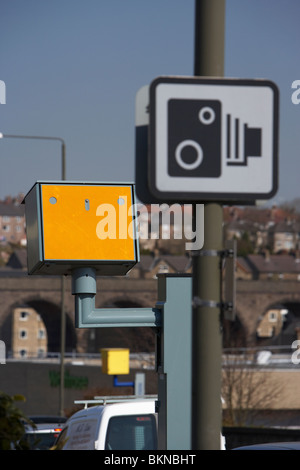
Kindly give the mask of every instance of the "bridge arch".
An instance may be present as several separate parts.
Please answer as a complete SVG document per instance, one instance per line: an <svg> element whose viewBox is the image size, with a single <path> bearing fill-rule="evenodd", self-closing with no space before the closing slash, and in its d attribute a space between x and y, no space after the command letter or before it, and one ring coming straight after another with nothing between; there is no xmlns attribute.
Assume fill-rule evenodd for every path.
<svg viewBox="0 0 300 470"><path fill-rule="evenodd" d="M256 332L257 344L262 345L291 346L292 342L300 337L300 300L284 297L278 301L270 303L265 309L263 315L260 316L257 321Z"/></svg>
<svg viewBox="0 0 300 470"><path fill-rule="evenodd" d="M6 345L7 352L12 351L13 319L13 314L16 309L33 309L41 318L47 332L47 352L60 352L61 344L61 307L48 300L30 297L26 298L20 299L12 304L7 311L2 327L2 338ZM66 314L66 343L65 352L71 352L76 350L76 334L73 322L67 312Z"/></svg>
<svg viewBox="0 0 300 470"><path fill-rule="evenodd" d="M27 301L28 305L37 311L43 320L47 330L48 338L48 350L51 352L60 352L61 314L61 307L56 305L56 304L46 300L34 299ZM76 334L74 324L69 315L66 311L66 325L65 352L71 352L76 350Z"/></svg>

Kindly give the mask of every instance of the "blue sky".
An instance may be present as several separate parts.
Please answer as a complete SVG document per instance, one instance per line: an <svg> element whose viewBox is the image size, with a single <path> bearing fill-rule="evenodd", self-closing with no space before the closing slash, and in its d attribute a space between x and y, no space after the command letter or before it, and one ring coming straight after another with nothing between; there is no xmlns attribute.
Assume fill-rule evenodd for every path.
<svg viewBox="0 0 300 470"><path fill-rule="evenodd" d="M194 40L194 0L2 0L0 15L0 79L6 83L6 104L0 106L0 132L5 134L59 137L65 139L67 152L67 179L77 181L133 181L135 164L135 95L139 89L161 75L193 75ZM300 30L299 26L300 0L227 0L226 8L225 57L225 77L250 78L266 78L276 82L280 91L280 157L279 188L275 203L300 197L300 105L294 105L291 100L293 80L300 80L299 58ZM1 171L0 178L0 198L28 191L36 180L59 180L61 176L60 157L60 146L59 142L9 139L1 139L0 144Z"/></svg>

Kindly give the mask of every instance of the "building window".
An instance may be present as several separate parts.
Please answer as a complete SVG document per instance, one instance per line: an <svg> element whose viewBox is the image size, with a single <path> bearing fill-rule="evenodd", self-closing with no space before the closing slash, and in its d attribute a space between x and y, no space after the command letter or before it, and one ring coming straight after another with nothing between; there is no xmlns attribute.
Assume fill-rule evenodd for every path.
<svg viewBox="0 0 300 470"><path fill-rule="evenodd" d="M25 321L29 320L28 319L29 313L26 311L21 311L20 314L20 320Z"/></svg>
<svg viewBox="0 0 300 470"><path fill-rule="evenodd" d="M277 312L270 312L269 315L269 320L270 322L274 322L277 321Z"/></svg>
<svg viewBox="0 0 300 470"><path fill-rule="evenodd" d="M4 232L10 232L10 225L3 225L3 227L2 227Z"/></svg>
<svg viewBox="0 0 300 470"><path fill-rule="evenodd" d="M9 222L10 221L10 217L8 216L3 216L2 218L3 222Z"/></svg>
<svg viewBox="0 0 300 470"><path fill-rule="evenodd" d="M159 269L158 272L161 273L168 273L169 271L168 266L164 264L160 264L162 265L159 265Z"/></svg>
<svg viewBox="0 0 300 470"><path fill-rule="evenodd" d="M23 329L21 331L20 329L19 335L21 339L27 339L27 330Z"/></svg>
<svg viewBox="0 0 300 470"><path fill-rule="evenodd" d="M45 338L46 334L45 336L45 330L43 329L39 329L38 332L38 338L41 339Z"/></svg>
<svg viewBox="0 0 300 470"><path fill-rule="evenodd" d="M27 350L26 349L22 349L18 351L20 352L19 353L20 357L27 357Z"/></svg>

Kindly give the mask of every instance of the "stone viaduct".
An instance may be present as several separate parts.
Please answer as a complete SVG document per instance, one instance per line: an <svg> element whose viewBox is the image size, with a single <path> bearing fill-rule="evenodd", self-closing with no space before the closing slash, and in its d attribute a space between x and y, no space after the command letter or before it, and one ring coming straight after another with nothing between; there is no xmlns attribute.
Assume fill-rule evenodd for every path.
<svg viewBox="0 0 300 470"><path fill-rule="evenodd" d="M27 272L23 270L5 268L0 271L0 339L4 341L8 352L11 346L12 314L14 307L30 306L34 308L43 318L48 334L48 351L54 352L59 351L60 337L61 287L61 276L28 276ZM300 310L300 284L296 281L244 281L237 281L237 293L236 300L238 325L243 329L245 334L250 337L254 335L258 320L269 308L278 304L293 305ZM157 299L157 281L153 279L142 279L132 278L127 277L106 277L97 279L97 286L96 307L154 307ZM66 351L89 352L95 352L99 350L99 339L103 333L99 331L104 329L76 329L74 325L74 297L71 292L71 279L67 276L65 294L66 328ZM100 344L101 347L109 347L105 344ZM111 348L117 345L110 345Z"/></svg>

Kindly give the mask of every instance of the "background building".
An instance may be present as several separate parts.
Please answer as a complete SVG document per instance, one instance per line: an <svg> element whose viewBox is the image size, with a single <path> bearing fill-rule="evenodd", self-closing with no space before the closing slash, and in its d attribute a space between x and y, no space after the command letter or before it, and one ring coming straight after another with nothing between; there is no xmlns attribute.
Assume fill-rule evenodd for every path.
<svg viewBox="0 0 300 470"><path fill-rule="evenodd" d="M48 345L47 330L41 317L33 308L25 307L14 308L12 322L13 322L12 333L12 356L15 358L28 358L45 357L47 354L47 343Z"/></svg>

